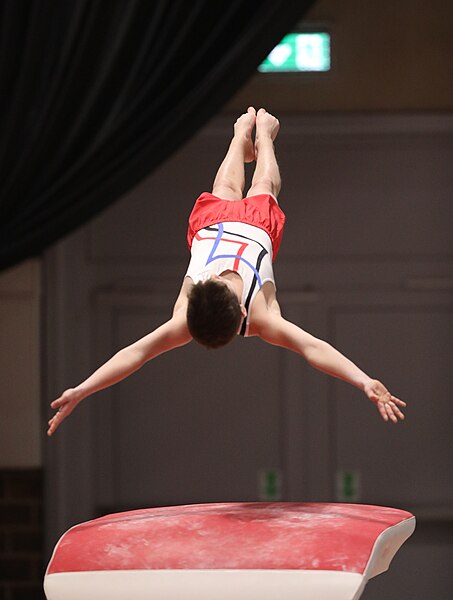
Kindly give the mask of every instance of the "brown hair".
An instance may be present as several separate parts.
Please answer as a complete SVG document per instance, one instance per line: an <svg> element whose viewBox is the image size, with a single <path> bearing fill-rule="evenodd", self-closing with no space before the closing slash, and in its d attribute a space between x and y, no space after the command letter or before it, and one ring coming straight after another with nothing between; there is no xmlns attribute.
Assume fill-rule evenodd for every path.
<svg viewBox="0 0 453 600"><path fill-rule="evenodd" d="M237 296L223 282L208 280L193 285L188 294L187 322L190 333L196 341L208 348L218 348L230 342L237 333L243 316Z"/></svg>

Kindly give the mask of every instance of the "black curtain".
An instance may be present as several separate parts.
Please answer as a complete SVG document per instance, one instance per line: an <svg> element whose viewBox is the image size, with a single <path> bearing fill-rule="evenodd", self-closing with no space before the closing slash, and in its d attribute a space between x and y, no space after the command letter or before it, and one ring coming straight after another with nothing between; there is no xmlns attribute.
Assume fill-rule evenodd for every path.
<svg viewBox="0 0 453 600"><path fill-rule="evenodd" d="M269 52L303 15L314 0L283 1L205 0L2 0L0 8L0 270L11 266L23 259L35 255L107 206L148 174L200 128L243 84Z"/></svg>

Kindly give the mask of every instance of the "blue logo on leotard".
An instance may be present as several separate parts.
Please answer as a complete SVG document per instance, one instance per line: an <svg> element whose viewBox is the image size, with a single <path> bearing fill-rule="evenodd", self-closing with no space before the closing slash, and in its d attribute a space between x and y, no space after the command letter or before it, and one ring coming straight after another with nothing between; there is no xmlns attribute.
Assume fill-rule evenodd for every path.
<svg viewBox="0 0 453 600"><path fill-rule="evenodd" d="M206 262L206 266L215 260L220 259L237 259L243 261L254 273L260 288L262 287L262 284L260 276L256 268L248 261L240 255L227 254L214 256L215 252L219 245L224 231L223 223L218 223L218 232L212 248L210 253Z"/></svg>

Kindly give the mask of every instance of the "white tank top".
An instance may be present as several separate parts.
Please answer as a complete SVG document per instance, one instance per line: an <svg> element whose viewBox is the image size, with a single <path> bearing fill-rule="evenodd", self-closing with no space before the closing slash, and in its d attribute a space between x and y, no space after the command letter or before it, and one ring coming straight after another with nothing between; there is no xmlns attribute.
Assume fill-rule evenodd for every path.
<svg viewBox="0 0 453 600"><path fill-rule="evenodd" d="M275 288L275 283L272 265L272 246L270 238L264 230L248 224L236 222L224 222L207 227L198 231L193 240L191 251L191 259L186 274L195 284L209 278L212 273L219 275L225 271L230 270L238 273L243 281L242 303L246 308L247 316L239 333L244 336L248 335L250 309L257 293L266 282L271 281Z"/></svg>

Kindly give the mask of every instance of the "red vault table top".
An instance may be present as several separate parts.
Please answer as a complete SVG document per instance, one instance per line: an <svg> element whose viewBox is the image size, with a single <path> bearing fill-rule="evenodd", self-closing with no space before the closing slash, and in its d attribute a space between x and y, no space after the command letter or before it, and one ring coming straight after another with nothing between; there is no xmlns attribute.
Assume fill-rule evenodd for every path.
<svg viewBox="0 0 453 600"><path fill-rule="evenodd" d="M415 529L415 517L404 510L367 505L324 503L226 503L179 506L139 510L110 515L75 526L62 536L56 547L46 573L45 589L49 600L68 600L73 597L60 589L65 580L70 588L90 579L110 588L109 580L117 592L121 580L131 593L132 579L142 581L143 595L135 589L133 598L203 598L203 573L207 571L206 586L216 573L229 579L230 595L219 595L222 584L217 577L214 591L206 592L206 598L251 598L274 598L271 588L279 582L285 587L284 576L289 574L291 581L300 583L296 598L304 598L302 575L313 584L319 581L320 591L310 588L320 598L358 598L368 579L386 570L395 553ZM267 590L263 595L254 585L243 594L231 587L233 573L237 574L237 582L248 580L247 574L260 572L262 580L265 571L268 575ZM351 582L351 595L322 596L322 580L331 582L326 587L339 589L342 574ZM179 577L183 589L169 591ZM105 597L111 599L123 597L106 590ZM189 572L196 583L191 596ZM96 598L103 598L102 592L96 586ZM60 591L55 595L52 587L58 583ZM153 587L153 577L158 585ZM285 598L294 597L285 593Z"/></svg>

